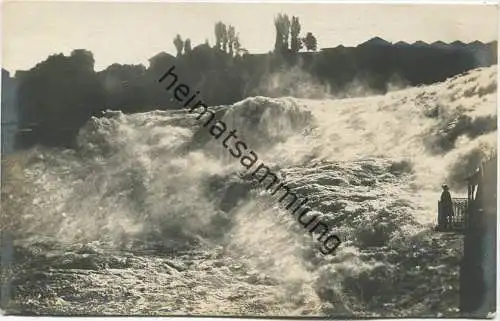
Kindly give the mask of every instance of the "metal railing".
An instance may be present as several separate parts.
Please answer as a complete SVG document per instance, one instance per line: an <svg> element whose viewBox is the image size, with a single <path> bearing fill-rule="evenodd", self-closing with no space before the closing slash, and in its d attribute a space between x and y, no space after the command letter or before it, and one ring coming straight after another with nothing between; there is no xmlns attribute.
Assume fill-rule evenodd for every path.
<svg viewBox="0 0 500 321"><path fill-rule="evenodd" d="M451 216L447 216L443 209L440 201L438 201L438 228L442 230L463 230L467 229L469 223L468 216L468 208L469 202L467 198L452 198L452 207L453 211Z"/></svg>

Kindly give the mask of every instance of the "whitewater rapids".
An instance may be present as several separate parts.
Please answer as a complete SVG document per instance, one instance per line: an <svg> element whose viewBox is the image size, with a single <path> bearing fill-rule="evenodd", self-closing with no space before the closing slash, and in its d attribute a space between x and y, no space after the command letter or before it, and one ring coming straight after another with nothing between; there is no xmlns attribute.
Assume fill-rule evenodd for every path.
<svg viewBox="0 0 500 321"><path fill-rule="evenodd" d="M7 255L13 264L3 276L3 294L12 297L5 311L18 314L109 314L282 315L290 316L307 315L423 317L458 315L458 266L462 253L462 240L459 235L434 233L441 184L448 183L453 197L464 196L464 177L473 172L477 164L496 155L496 66L474 70L437 84L390 92L385 95L357 98L312 100L292 98L251 97L230 106L216 106L217 112L259 156L297 195L309 197L309 207L331 225L343 241L333 256L322 256L317 243L269 193L246 180L240 163L186 111L158 111L128 115L114 111L90 120L80 132L78 151L36 148L9 156L2 164L2 203L3 261ZM12 241L14 251L5 250Z"/></svg>

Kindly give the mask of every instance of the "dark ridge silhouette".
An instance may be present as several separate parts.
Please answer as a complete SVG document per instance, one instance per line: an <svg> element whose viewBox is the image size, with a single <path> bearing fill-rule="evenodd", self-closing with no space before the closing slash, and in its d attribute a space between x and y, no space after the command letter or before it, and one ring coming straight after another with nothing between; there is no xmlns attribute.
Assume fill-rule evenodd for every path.
<svg viewBox="0 0 500 321"><path fill-rule="evenodd" d="M450 48L450 45L442 41L437 41L430 44L432 45L430 46L443 49L447 49Z"/></svg>
<svg viewBox="0 0 500 321"><path fill-rule="evenodd" d="M429 45L429 44L423 41L420 40L415 42L411 45L413 46L418 47L428 47Z"/></svg>
<svg viewBox="0 0 500 321"><path fill-rule="evenodd" d="M358 47L371 46L389 46L393 45L389 42L379 37L375 37L359 45L358 46Z"/></svg>
<svg viewBox="0 0 500 321"><path fill-rule="evenodd" d="M402 41L399 41L395 43L394 46L410 46L410 44L406 42Z"/></svg>
<svg viewBox="0 0 500 321"><path fill-rule="evenodd" d="M484 46L484 43L481 42L477 40L472 42L471 42L467 45L471 47L476 47L480 48L480 47Z"/></svg>
<svg viewBox="0 0 500 321"><path fill-rule="evenodd" d="M16 104L19 116L19 130L16 138L17 148L24 148L39 144L50 146L76 147L76 138L79 128L92 116L99 116L103 110L112 109L130 113L161 109L177 109L184 108L173 96L158 84L158 80L170 67L175 66L177 74L192 88L199 91L197 98L211 105L227 105L251 96L268 94L263 85L270 75L285 73L296 67L319 84L331 87L331 94L342 96L348 86L355 81L361 81L368 91L385 94L392 79L400 79L410 86L423 85L438 82L471 69L496 64L497 56L497 42L483 43L475 41L468 44L458 41L448 44L438 41L430 45L420 40L411 45L401 41L393 44L379 37L375 37L355 47L338 46L333 48L324 48L318 52L293 52L285 49L265 54L249 54L243 49L233 52L204 44L179 48L177 57L162 51L149 59L149 66L113 64L101 72L94 72L94 60L91 52L81 49L73 51L69 57L59 54L52 55L29 70L16 72L15 80L19 85ZM284 93L294 95L285 88Z"/></svg>
<svg viewBox="0 0 500 321"><path fill-rule="evenodd" d="M15 73L19 83L19 87L17 96L18 100L19 125L22 130L18 132L17 143L19 147L31 146L35 144L42 144L48 146L61 146L70 147L74 146L76 136L80 127L92 116L99 115L106 107L106 92L103 85L99 80L98 74L94 72L94 60L91 52L79 49L72 52L70 56L59 54L51 56L28 71Z"/></svg>
<svg viewBox="0 0 500 321"><path fill-rule="evenodd" d="M457 40L457 41L452 42L450 45L452 45L452 46L460 48L468 46L466 44L462 42Z"/></svg>

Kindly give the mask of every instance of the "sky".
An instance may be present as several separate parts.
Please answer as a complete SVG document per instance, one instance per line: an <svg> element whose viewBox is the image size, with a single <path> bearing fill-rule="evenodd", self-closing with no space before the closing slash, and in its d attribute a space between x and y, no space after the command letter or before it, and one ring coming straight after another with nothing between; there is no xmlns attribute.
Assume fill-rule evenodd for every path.
<svg viewBox="0 0 500 321"><path fill-rule="evenodd" d="M338 45L355 46L375 36L394 42L402 40L410 43L419 40L430 42L441 40L447 42L458 40L469 42L476 40L487 42L498 39L498 8L491 5L380 4L270 3L213 3L63 2L33 2L13 0L2 3L2 67L11 72L29 69L52 54L63 53L68 56L73 49L87 49L93 52L96 70L101 70L114 63L148 65L148 59L162 51L176 54L173 39L177 34L190 39L194 47L208 39L210 44L214 44L214 24L218 21L234 25L243 47L254 53L264 53L273 50L275 41L274 17L279 13L298 16L302 27L301 35L311 32L318 38L318 48L334 47Z"/></svg>

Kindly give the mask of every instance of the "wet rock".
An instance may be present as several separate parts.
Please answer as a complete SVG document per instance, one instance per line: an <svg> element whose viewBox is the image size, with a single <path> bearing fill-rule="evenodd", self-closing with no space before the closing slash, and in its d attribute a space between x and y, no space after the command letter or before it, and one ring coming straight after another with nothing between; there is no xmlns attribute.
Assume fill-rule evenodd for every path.
<svg viewBox="0 0 500 321"><path fill-rule="evenodd" d="M175 270L179 272L185 271L189 268L186 265L181 262L170 260L165 260L165 264L166 264L170 267L174 268Z"/></svg>
<svg viewBox="0 0 500 321"><path fill-rule="evenodd" d="M76 253L81 254L101 254L104 252L98 248L99 244L87 243L89 244L84 244L81 248L76 251Z"/></svg>

